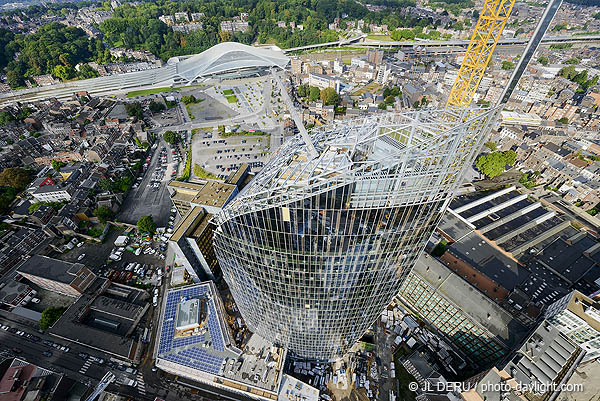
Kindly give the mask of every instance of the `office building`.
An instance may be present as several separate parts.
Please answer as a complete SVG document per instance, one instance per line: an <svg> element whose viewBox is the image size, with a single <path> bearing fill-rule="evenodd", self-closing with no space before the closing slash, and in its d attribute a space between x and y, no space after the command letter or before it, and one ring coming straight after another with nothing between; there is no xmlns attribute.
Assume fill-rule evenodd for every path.
<svg viewBox="0 0 600 401"><path fill-rule="evenodd" d="M278 394L281 389L286 350L274 346L255 334L250 337L243 350L236 347L227 327L225 310L215 284L210 282L170 289L164 299L154 355L157 368L177 376L185 383L189 380L192 385L196 382L210 385L225 391L229 399L233 395L268 401L278 400ZM284 379L283 383L290 382Z"/></svg>
<svg viewBox="0 0 600 401"><path fill-rule="evenodd" d="M511 357L503 361L493 368L471 380L472 388L461 394L463 401L523 401L534 400L553 401L558 397L561 391L561 385L566 384L586 353L546 320L541 324Z"/></svg>
<svg viewBox="0 0 600 401"><path fill-rule="evenodd" d="M436 226L449 200L490 129L489 124L495 111L448 111L429 110L402 114L387 114L325 127L313 132L309 144L298 136L289 139L249 184L215 218L214 244L219 264L238 307L250 329L270 341L283 345L300 357L322 360L334 360L343 355L358 340L397 293L404 279L416 261Z"/></svg>
<svg viewBox="0 0 600 401"><path fill-rule="evenodd" d="M545 313L545 317L558 328L558 330L587 352L583 361L589 361L600 357L600 303L584 295L578 291L574 291L550 306Z"/></svg>
<svg viewBox="0 0 600 401"><path fill-rule="evenodd" d="M220 271L212 243L214 226L211 222L213 215L207 213L202 207L196 206L188 212L178 225L169 240L170 245L174 251L176 262L184 267L188 274L194 282L199 282L209 280L214 280L220 276Z"/></svg>

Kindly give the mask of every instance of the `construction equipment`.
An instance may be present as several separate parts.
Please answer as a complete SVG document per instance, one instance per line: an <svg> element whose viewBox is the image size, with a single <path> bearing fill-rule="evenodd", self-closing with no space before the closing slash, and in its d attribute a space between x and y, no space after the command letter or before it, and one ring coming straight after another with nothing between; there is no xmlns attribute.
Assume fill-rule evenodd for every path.
<svg viewBox="0 0 600 401"><path fill-rule="evenodd" d="M515 0L485 0L484 6L476 25L459 71L450 93L446 106L450 107L454 106L465 107L470 104L484 74L486 68L490 61L495 48L512 10Z"/></svg>

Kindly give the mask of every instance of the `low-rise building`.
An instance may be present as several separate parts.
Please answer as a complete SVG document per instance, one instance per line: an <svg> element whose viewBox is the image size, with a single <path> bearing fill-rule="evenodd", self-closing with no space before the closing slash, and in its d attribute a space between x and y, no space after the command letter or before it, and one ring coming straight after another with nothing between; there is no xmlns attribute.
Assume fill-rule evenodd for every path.
<svg viewBox="0 0 600 401"><path fill-rule="evenodd" d="M72 263L63 261L45 256L38 255L34 255L19 268L18 273L25 278L42 288L65 295L76 297L83 293L96 277L92 271L80 263Z"/></svg>

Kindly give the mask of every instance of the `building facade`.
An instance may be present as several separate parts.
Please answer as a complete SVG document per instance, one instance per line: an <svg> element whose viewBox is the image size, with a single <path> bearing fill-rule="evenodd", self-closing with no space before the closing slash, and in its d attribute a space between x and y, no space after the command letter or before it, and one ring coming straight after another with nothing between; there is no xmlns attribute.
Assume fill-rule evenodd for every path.
<svg viewBox="0 0 600 401"><path fill-rule="evenodd" d="M545 315L549 322L556 326L558 330L587 352L583 361L589 361L600 357L600 303L584 295L578 291L574 291L553 304L547 310Z"/></svg>
<svg viewBox="0 0 600 401"><path fill-rule="evenodd" d="M304 358L332 361L342 356L358 340L397 293L404 279L418 258L462 178L465 168L472 163L478 148L489 132L491 118L496 111L475 111L470 116L464 111L428 111L415 113L390 114L324 127L312 135L312 145L297 137L291 138L256 177L215 218L214 244L218 260L236 303L252 331Z"/></svg>

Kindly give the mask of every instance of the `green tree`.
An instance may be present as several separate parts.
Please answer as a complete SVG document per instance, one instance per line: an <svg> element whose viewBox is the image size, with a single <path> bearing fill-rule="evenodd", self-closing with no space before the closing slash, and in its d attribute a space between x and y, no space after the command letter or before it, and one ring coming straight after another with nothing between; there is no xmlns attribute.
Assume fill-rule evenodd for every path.
<svg viewBox="0 0 600 401"><path fill-rule="evenodd" d="M61 168L67 165L67 164L61 161L53 160L52 160L51 164L53 169L57 171L58 172L60 172Z"/></svg>
<svg viewBox="0 0 600 401"><path fill-rule="evenodd" d="M165 105L163 103L152 100L149 104L149 108L151 112L156 113L164 110L165 109Z"/></svg>
<svg viewBox="0 0 600 401"><path fill-rule="evenodd" d="M387 108L387 104L384 102L382 102L378 104L378 108L382 110L386 110Z"/></svg>
<svg viewBox="0 0 600 401"><path fill-rule="evenodd" d="M182 102L187 105L188 104L196 103L197 101L197 99L192 95L188 95L186 96L182 96L181 99Z"/></svg>
<svg viewBox="0 0 600 401"><path fill-rule="evenodd" d="M64 81L68 80L72 78L73 78L74 73L73 75L74 70L70 67L65 66L61 64L55 66L52 73L58 78Z"/></svg>
<svg viewBox="0 0 600 401"><path fill-rule="evenodd" d="M137 223L138 230L141 232L145 232L153 235L156 231L156 225L151 215L147 216L145 216L139 219Z"/></svg>
<svg viewBox="0 0 600 401"><path fill-rule="evenodd" d="M502 61L501 69L502 68L504 70L511 70L515 68L514 63L504 60L506 61Z"/></svg>
<svg viewBox="0 0 600 401"><path fill-rule="evenodd" d="M14 116L9 112L5 111L0 111L0 126L4 126L11 122L14 122L15 120Z"/></svg>
<svg viewBox="0 0 600 401"><path fill-rule="evenodd" d="M492 141L489 141L484 144L484 146L485 146L491 150L493 152L497 150L497 145L496 143Z"/></svg>
<svg viewBox="0 0 600 401"><path fill-rule="evenodd" d="M170 144L174 144L178 142L179 138L179 135L172 131L168 130L166 131L165 131L163 135L163 139L168 143Z"/></svg>
<svg viewBox="0 0 600 401"><path fill-rule="evenodd" d="M113 217L113 211L108 207L104 205L101 206L94 210L94 215L98 218L100 222L104 224Z"/></svg>
<svg viewBox="0 0 600 401"><path fill-rule="evenodd" d="M332 105L337 106L339 103L340 99L338 93L332 88L326 88L320 91L320 97L324 104L325 105Z"/></svg>
<svg viewBox="0 0 600 401"><path fill-rule="evenodd" d="M489 178L492 178L501 174L504 172L507 165L514 165L516 158L516 153L511 150L503 152L494 152L479 156L476 161L475 165L478 170Z"/></svg>
<svg viewBox="0 0 600 401"><path fill-rule="evenodd" d="M540 56L537 60L538 62L544 66L547 66L549 63L549 58L545 56Z"/></svg>
<svg viewBox="0 0 600 401"><path fill-rule="evenodd" d="M312 102L319 100L321 92L319 88L317 87L311 86L309 89L309 101Z"/></svg>
<svg viewBox="0 0 600 401"><path fill-rule="evenodd" d="M573 57L571 58L570 58L564 62L566 64L575 65L579 64L580 60L578 58L574 57Z"/></svg>
<svg viewBox="0 0 600 401"><path fill-rule="evenodd" d="M129 117L134 117L138 120L142 120L143 118L143 113L141 104L138 102L131 102L133 103L128 103L124 106Z"/></svg>
<svg viewBox="0 0 600 401"><path fill-rule="evenodd" d="M41 330L46 330L49 328L59 319L66 309L62 307L54 308L56 307L49 307L42 312L39 324Z"/></svg>
<svg viewBox="0 0 600 401"><path fill-rule="evenodd" d="M5 168L0 174L0 186L6 186L11 187L19 191L25 188L29 184L30 180L30 176L29 171L22 168Z"/></svg>
<svg viewBox="0 0 600 401"><path fill-rule="evenodd" d="M557 121L563 124L568 124L569 122L568 118L567 117L563 117L557 120Z"/></svg>

